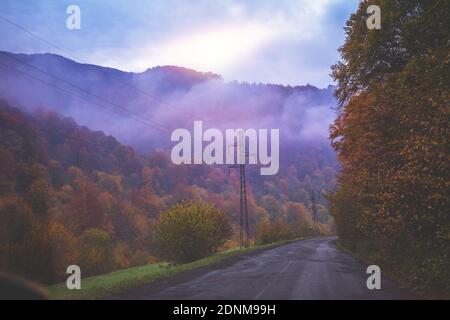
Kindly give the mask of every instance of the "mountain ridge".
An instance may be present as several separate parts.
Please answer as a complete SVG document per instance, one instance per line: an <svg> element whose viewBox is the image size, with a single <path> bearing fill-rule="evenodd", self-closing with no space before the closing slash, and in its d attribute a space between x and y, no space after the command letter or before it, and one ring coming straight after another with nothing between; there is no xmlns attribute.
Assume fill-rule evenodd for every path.
<svg viewBox="0 0 450 320"><path fill-rule="evenodd" d="M46 57L51 57L84 66L90 67L94 67L108 71L118 72L133 75L142 75L160 70L193 73L199 76L203 75L206 80L215 78L222 81L226 84L233 83L258 86L265 85L286 88L301 89L334 90L335 86L331 84L322 88L308 83L301 85L302 84L294 85L287 85L268 82L253 82L234 80L224 81L222 76L220 74L209 71L200 71L187 67L175 65L158 65L150 67L140 72L129 71L107 66L77 61L59 54L47 52L48 53L22 53L0 50L0 54L9 54L29 58L37 58L41 56Z"/></svg>

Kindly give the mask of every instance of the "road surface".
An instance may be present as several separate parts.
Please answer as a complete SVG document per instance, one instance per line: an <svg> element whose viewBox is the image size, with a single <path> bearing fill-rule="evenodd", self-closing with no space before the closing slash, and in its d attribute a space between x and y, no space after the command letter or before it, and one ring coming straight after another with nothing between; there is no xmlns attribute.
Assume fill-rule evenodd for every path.
<svg viewBox="0 0 450 320"><path fill-rule="evenodd" d="M381 290L369 290L366 285L366 281L369 276L366 272L367 265L362 264L347 254L337 249L334 244L335 238L318 238L298 241L253 254L244 255L228 266L217 266L199 275L186 279L171 281L162 286L151 284L125 294L121 298L144 299L235 299L256 300L275 299L280 300L299 299L415 299L412 295L386 278L381 269Z"/></svg>

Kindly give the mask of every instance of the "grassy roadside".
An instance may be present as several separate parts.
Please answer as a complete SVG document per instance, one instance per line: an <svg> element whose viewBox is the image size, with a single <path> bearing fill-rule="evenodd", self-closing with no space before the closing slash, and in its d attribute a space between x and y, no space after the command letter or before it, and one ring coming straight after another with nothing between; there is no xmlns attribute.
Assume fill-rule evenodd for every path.
<svg viewBox="0 0 450 320"><path fill-rule="evenodd" d="M124 269L109 273L82 279L82 290L68 290L65 283L58 284L47 287L47 292L50 299L97 299L106 296L118 293L126 289L141 285L160 279L169 278L182 272L199 268L215 264L231 257L251 252L257 250L266 249L294 241L300 239L296 239L264 245L254 246L247 248L235 248L222 252L217 253L213 255L193 262L172 267L169 268L168 263L159 263L140 266Z"/></svg>

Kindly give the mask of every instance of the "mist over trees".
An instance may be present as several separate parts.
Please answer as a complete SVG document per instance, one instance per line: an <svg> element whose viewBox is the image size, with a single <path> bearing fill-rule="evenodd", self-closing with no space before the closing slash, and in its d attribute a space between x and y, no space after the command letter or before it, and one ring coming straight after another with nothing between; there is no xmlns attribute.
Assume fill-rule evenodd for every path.
<svg viewBox="0 0 450 320"><path fill-rule="evenodd" d="M339 116L331 128L331 140L338 154L342 169L338 179L338 188L330 197L340 239L348 247L363 254L370 255L383 266L389 268L403 280L416 288L429 288L448 293L450 289L450 209L449 120L450 112L449 23L450 3L446 1L398 1L382 0L377 2L382 11L382 25L380 30L367 30L366 23L368 1L362 2L357 12L349 18L346 28L347 39L340 50L342 58L333 68L333 75L338 83L336 94L341 105Z"/></svg>
<svg viewBox="0 0 450 320"><path fill-rule="evenodd" d="M0 67L0 96L16 107L29 111L40 109L55 111L61 115L73 118L78 124L86 126L92 130L100 130L113 136L123 143L134 147L137 151L147 153L157 148L170 148L170 133L177 128L192 128L194 120L202 120L206 128L281 128L281 139L287 149L295 150L306 143L321 144L323 148L329 148L327 129L335 117L336 100L333 96L333 86L322 89L309 85L295 87L269 84L255 84L232 82L224 82L220 76L178 67L156 67L140 73L132 73L93 65L83 64L52 54L14 54L0 51L0 62L10 67Z"/></svg>

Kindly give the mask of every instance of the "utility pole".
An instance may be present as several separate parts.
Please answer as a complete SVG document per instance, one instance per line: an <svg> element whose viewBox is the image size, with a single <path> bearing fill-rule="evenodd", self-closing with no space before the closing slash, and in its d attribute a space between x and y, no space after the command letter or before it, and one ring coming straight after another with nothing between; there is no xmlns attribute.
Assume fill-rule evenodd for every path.
<svg viewBox="0 0 450 320"><path fill-rule="evenodd" d="M244 219L245 235L246 233L245 247L248 247L250 238L248 215L247 197L246 188L245 165L246 164L241 164L241 179L240 179L242 184L241 191L241 201L243 208Z"/></svg>
<svg viewBox="0 0 450 320"><path fill-rule="evenodd" d="M317 212L316 201L315 194L314 190L311 190L310 195L311 193L312 209L313 219L314 229L315 233L317 230L317 225L316 227L317 221Z"/></svg>
<svg viewBox="0 0 450 320"><path fill-rule="evenodd" d="M237 157L239 160L239 165L229 165L228 168L230 169L235 168L239 168L240 184L240 214L239 218L240 224L240 248L247 247L249 244L250 235L249 226L248 213L247 198L246 185L245 166L245 162L246 158L250 156L249 154L244 152L245 150L245 146L244 135L242 131L239 131L239 142L229 146L234 148L238 150ZM245 240L244 237L244 228L245 230Z"/></svg>

